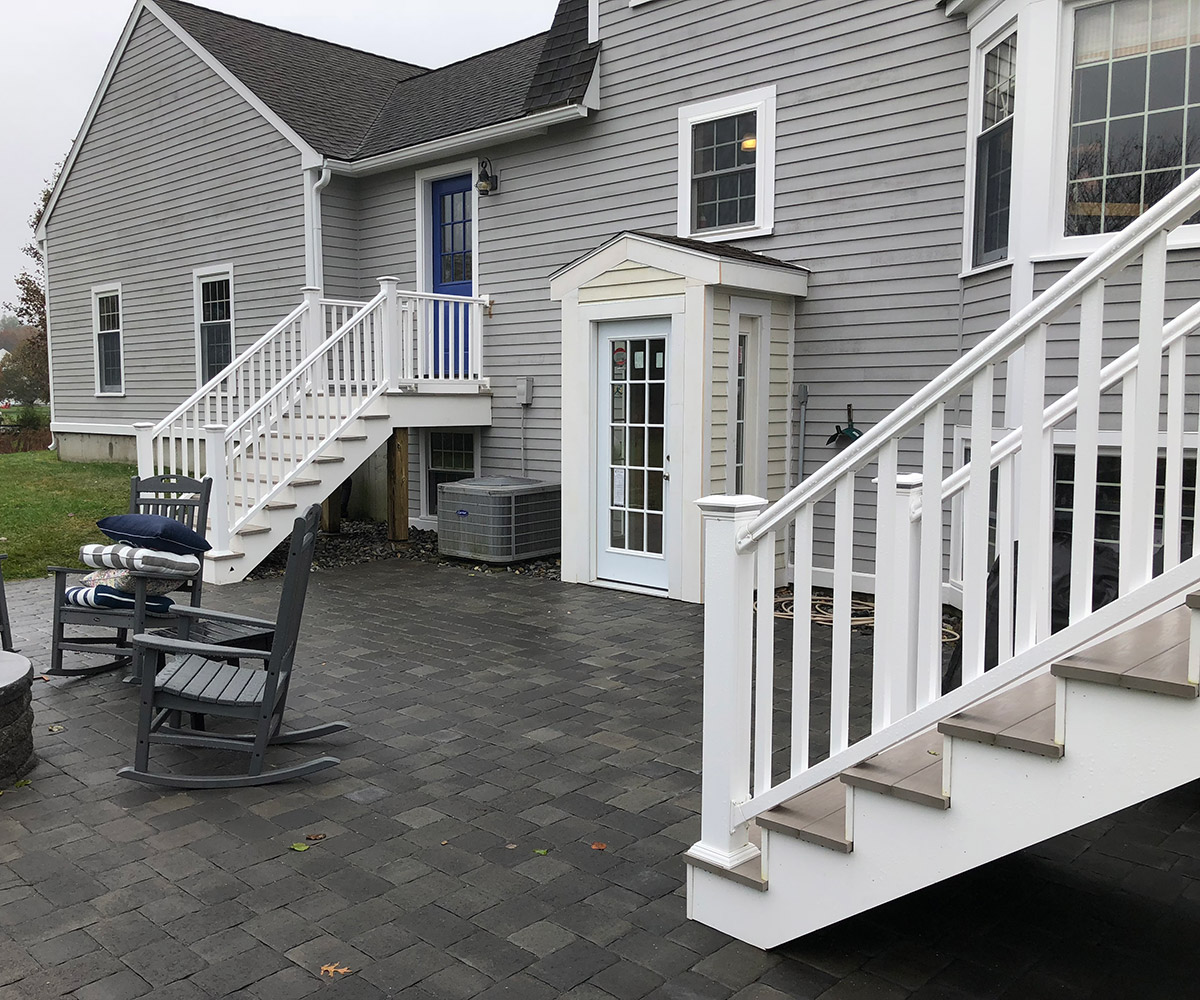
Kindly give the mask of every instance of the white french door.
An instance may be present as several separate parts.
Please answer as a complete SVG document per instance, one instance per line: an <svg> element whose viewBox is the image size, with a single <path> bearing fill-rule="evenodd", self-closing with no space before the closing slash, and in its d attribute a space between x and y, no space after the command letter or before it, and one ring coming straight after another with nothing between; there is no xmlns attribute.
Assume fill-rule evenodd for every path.
<svg viewBox="0 0 1200 1000"><path fill-rule="evenodd" d="M597 455L597 578L604 580L663 590L668 590L667 516L670 483L667 424L668 337L671 324L667 318L608 321L599 324Z"/></svg>

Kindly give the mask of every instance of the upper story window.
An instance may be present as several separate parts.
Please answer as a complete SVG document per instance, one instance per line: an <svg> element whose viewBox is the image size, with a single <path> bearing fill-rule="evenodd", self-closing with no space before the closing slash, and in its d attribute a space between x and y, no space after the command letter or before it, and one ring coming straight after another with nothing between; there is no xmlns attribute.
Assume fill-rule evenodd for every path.
<svg viewBox="0 0 1200 1000"><path fill-rule="evenodd" d="M1067 236L1107 233L1121 230L1181 182L1185 175L1200 164L1200 43L1200 7L1185 0L1117 0L1076 9L1074 19L1065 230Z"/></svg>
<svg viewBox="0 0 1200 1000"><path fill-rule="evenodd" d="M679 110L679 182L678 235L717 240L769 234L773 226L775 126L775 87L768 87L684 107Z"/></svg>
<svg viewBox="0 0 1200 1000"><path fill-rule="evenodd" d="M196 274L196 298L199 375L201 384L207 383L233 361L233 331L232 280L231 273L227 270L219 273Z"/></svg>
<svg viewBox="0 0 1200 1000"><path fill-rule="evenodd" d="M123 360L121 290L119 285L94 288L92 292L93 303L93 323L95 339L95 362L96 394L101 395L120 395L124 393L123 378Z"/></svg>
<svg viewBox="0 0 1200 1000"><path fill-rule="evenodd" d="M980 127L976 150L975 222L973 264L978 266L1007 258L1013 145L1013 126L1016 92L1016 64L1017 36L1015 32L986 52L984 59L984 81Z"/></svg>

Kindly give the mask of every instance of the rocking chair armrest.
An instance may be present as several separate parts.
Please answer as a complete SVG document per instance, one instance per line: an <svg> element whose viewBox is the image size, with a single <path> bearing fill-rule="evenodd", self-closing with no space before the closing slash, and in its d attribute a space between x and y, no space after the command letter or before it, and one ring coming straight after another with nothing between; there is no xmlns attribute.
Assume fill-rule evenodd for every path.
<svg viewBox="0 0 1200 1000"><path fill-rule="evenodd" d="M255 659L266 660L270 658L270 651L258 650L232 646L199 643L163 636L158 636L147 633L140 633L131 637L134 647L150 649L166 653L192 654L211 659Z"/></svg>
<svg viewBox="0 0 1200 1000"><path fill-rule="evenodd" d="M56 576L62 574L85 574L90 572L89 567L80 566L76 567L54 566L47 566L47 573L54 573Z"/></svg>
<svg viewBox="0 0 1200 1000"><path fill-rule="evenodd" d="M237 613L219 611L198 606L197 607L176 605L171 610L172 615L197 619L207 619L238 624L250 625L272 629L276 628L276 622L242 615Z"/></svg>

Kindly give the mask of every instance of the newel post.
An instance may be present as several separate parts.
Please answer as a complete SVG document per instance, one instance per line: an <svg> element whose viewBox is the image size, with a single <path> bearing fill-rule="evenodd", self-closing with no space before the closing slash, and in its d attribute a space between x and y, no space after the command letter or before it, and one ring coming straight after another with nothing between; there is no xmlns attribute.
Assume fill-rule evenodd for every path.
<svg viewBox="0 0 1200 1000"><path fill-rule="evenodd" d="M153 430L154 424L149 422L135 422L133 426L136 438L136 453L138 473L139 478L152 478L155 474L153 452Z"/></svg>
<svg viewBox="0 0 1200 1000"><path fill-rule="evenodd" d="M704 535L704 633L701 837L688 853L696 859L728 870L756 857L759 849L750 843L747 822L736 822L732 806L746 802L750 794L751 738L751 703L755 569L755 551L738 553L735 539L767 504L766 499L750 496L709 496L696 501L702 512Z"/></svg>
<svg viewBox="0 0 1200 1000"><path fill-rule="evenodd" d="M206 473L212 481L209 515L210 525L209 540L214 550L227 552L230 547L229 501L227 480L225 438L226 427L222 425L206 425L204 429Z"/></svg>
<svg viewBox="0 0 1200 1000"><path fill-rule="evenodd" d="M303 341L303 352L305 357L309 356L325 339L324 319L321 303L321 288L312 286L306 286L302 290L306 308L302 321Z"/></svg>
<svg viewBox="0 0 1200 1000"><path fill-rule="evenodd" d="M398 290L399 278L391 276L385 276L377 279L384 297L382 312L382 360L383 378L388 389L396 389L401 379L400 361L402 354L400 347L400 321L398 302Z"/></svg>

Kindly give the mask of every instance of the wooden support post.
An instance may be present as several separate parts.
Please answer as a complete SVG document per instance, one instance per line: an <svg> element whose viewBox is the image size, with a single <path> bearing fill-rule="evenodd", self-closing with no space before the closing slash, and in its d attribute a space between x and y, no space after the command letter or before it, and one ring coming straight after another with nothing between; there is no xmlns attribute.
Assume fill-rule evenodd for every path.
<svg viewBox="0 0 1200 1000"><path fill-rule="evenodd" d="M387 493L388 509L387 514L389 539L393 541L407 541L409 536L408 503L409 491L408 473L409 465L409 432L407 427L393 428L387 451Z"/></svg>
<svg viewBox="0 0 1200 1000"><path fill-rule="evenodd" d="M330 534L338 534L341 530L342 489L341 485L330 496L323 501L321 508L321 521L320 525L321 531Z"/></svg>

